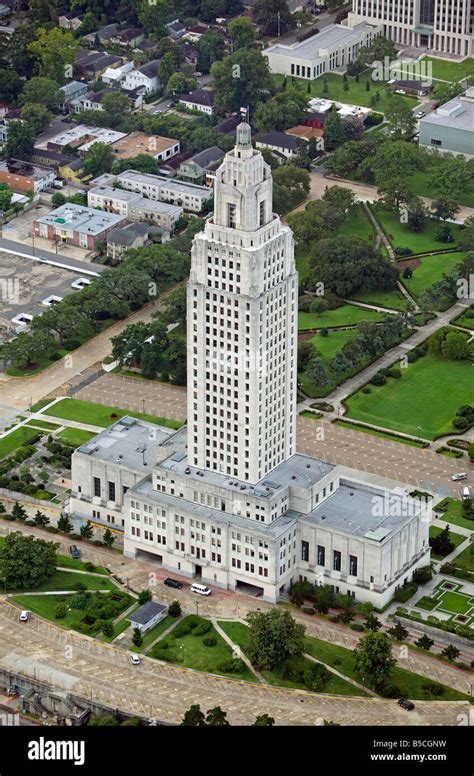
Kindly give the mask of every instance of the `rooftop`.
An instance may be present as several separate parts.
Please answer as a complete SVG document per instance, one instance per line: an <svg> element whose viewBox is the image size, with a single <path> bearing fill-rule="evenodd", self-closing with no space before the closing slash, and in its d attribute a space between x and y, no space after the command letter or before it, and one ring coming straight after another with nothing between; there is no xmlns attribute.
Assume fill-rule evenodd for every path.
<svg viewBox="0 0 474 776"><path fill-rule="evenodd" d="M127 136L123 135L115 141L112 141L112 152L122 159L132 158L140 154L144 154L154 157L179 143L177 139L161 136L151 135L141 132L133 132Z"/></svg>
<svg viewBox="0 0 474 776"><path fill-rule="evenodd" d="M470 87L463 95L456 97L425 116L420 121L420 126L430 124L455 128L469 131L474 133L474 87Z"/></svg>
<svg viewBox="0 0 474 776"><path fill-rule="evenodd" d="M36 219L37 223L53 226L57 229L67 230L95 236L101 234L104 230L123 222L124 218L123 216L110 213L91 208L78 205L71 203L67 203L47 214Z"/></svg>
<svg viewBox="0 0 474 776"><path fill-rule="evenodd" d="M109 144L113 143L127 135L124 133L101 127L91 127L83 124L79 124L49 139L48 143L61 146L70 145L74 147L79 146L81 150L85 150L91 144L98 141Z"/></svg>
<svg viewBox="0 0 474 776"><path fill-rule="evenodd" d="M173 434L172 430L150 423L126 416L100 433L90 441L78 448L77 452L96 458L100 460L122 465L123 467L144 475L152 469L156 460L156 452L161 443Z"/></svg>
<svg viewBox="0 0 474 776"><path fill-rule="evenodd" d="M151 601L149 601L141 606L126 618L132 623L143 625L147 624L153 618L167 610L167 606Z"/></svg>
<svg viewBox="0 0 474 776"><path fill-rule="evenodd" d="M132 223L124 227L118 227L110 231L107 240L108 244L113 244L127 247L131 245L137 237L147 237L150 230L148 225L141 223Z"/></svg>
<svg viewBox="0 0 474 776"><path fill-rule="evenodd" d="M207 148L188 159L185 163L194 163L198 165L203 168L205 168L209 165L223 158L225 152L216 146L212 146Z"/></svg>
<svg viewBox="0 0 474 776"><path fill-rule="evenodd" d="M181 102L187 102L195 104L199 104L205 106L211 107L214 103L214 97L213 93L209 90L205 89L197 89L189 94L180 95L179 100Z"/></svg>
<svg viewBox="0 0 474 776"><path fill-rule="evenodd" d="M201 196L205 193L206 197L212 197L212 191L207 187L167 178L161 176L139 172L132 170L128 170L116 176L118 181L135 181L165 188L171 190L179 192L185 191L192 195Z"/></svg>
<svg viewBox="0 0 474 776"><path fill-rule="evenodd" d="M304 41L295 43L291 45L275 44L264 50L263 54L274 54L311 61L323 55L325 50L334 48L341 44L347 45L358 41L363 33L373 31L374 26L367 23L362 23L353 28L347 27L341 24L331 24L318 33Z"/></svg>
<svg viewBox="0 0 474 776"><path fill-rule="evenodd" d="M21 160L11 158L0 162L0 172L23 177L31 177L35 181L40 180L51 175L52 171L49 167L37 165Z"/></svg>
<svg viewBox="0 0 474 776"><path fill-rule="evenodd" d="M259 144L266 144L291 150L296 150L301 146L303 142L300 138L291 136L275 130L271 130L270 132L266 133L256 140L257 148Z"/></svg>

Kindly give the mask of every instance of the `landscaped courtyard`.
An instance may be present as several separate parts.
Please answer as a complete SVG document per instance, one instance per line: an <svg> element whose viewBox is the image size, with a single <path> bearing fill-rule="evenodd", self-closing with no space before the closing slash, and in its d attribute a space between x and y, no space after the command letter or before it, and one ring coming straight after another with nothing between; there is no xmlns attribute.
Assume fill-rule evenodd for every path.
<svg viewBox="0 0 474 776"><path fill-rule="evenodd" d="M416 602L415 607L428 611L435 616L438 611L442 616L440 619L452 621L457 624L474 627L474 597L463 592L463 584L444 580L435 587L431 597L425 596L420 599Z"/></svg>
<svg viewBox="0 0 474 776"><path fill-rule="evenodd" d="M458 408L465 404L474 403L473 365L469 360L448 360L429 354L401 370L402 374L401 380L389 379L385 385L378 387L370 386L370 393L363 393L361 389L346 400L347 417L359 420L412 435L432 440L443 434L454 433L452 421Z"/></svg>
<svg viewBox="0 0 474 776"><path fill-rule="evenodd" d="M105 428L116 422L122 417L126 415L152 423L165 426L172 428L179 428L182 424L181 422L157 417L143 413L132 412L115 407L83 401L75 399L66 398L52 405L44 414L62 419L76 421Z"/></svg>

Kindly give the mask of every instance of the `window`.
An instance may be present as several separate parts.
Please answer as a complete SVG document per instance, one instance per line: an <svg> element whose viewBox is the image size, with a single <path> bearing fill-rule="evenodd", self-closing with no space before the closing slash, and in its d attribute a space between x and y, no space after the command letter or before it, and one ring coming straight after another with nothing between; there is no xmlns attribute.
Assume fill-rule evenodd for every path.
<svg viewBox="0 0 474 776"><path fill-rule="evenodd" d="M317 552L317 565L324 566L325 566L325 547L323 546L318 545Z"/></svg>
<svg viewBox="0 0 474 776"><path fill-rule="evenodd" d="M259 207L259 226L263 226L265 223L265 202L261 200Z"/></svg>
<svg viewBox="0 0 474 776"><path fill-rule="evenodd" d="M228 203L227 208L227 226L231 228L235 228L236 226L236 205L231 203Z"/></svg>
<svg viewBox="0 0 474 776"><path fill-rule="evenodd" d="M333 570L338 571L342 570L341 569L341 552L339 551L333 551Z"/></svg>
<svg viewBox="0 0 474 776"><path fill-rule="evenodd" d="M302 541L301 544L301 558L304 562L309 560L309 543L306 541Z"/></svg>
<svg viewBox="0 0 474 776"><path fill-rule="evenodd" d="M116 490L114 482L109 481L108 484L108 500L111 501L115 501Z"/></svg>
<svg viewBox="0 0 474 776"><path fill-rule="evenodd" d="M438 147L442 145L442 143L440 140L431 138L431 145L434 146L438 146Z"/></svg>
<svg viewBox="0 0 474 776"><path fill-rule="evenodd" d="M357 577L357 574L358 560L356 556L349 555L349 575Z"/></svg>
<svg viewBox="0 0 474 776"><path fill-rule="evenodd" d="M101 485L100 478L96 477L93 478L94 496L99 497L101 496Z"/></svg>

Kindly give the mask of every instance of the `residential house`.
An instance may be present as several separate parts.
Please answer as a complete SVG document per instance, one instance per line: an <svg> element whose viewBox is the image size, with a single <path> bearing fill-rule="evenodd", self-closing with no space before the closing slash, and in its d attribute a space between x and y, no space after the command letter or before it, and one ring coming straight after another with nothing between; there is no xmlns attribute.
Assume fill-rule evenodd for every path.
<svg viewBox="0 0 474 776"><path fill-rule="evenodd" d="M73 80L60 87L60 89L63 94L62 101L60 107L62 111L68 111L73 102L85 94L88 90L87 84L79 81Z"/></svg>
<svg viewBox="0 0 474 776"><path fill-rule="evenodd" d="M119 66L122 62L122 58L116 55L108 54L103 52L94 51L90 52L82 52L76 56L74 66L78 76L89 81L96 80L109 68Z"/></svg>
<svg viewBox="0 0 474 776"><path fill-rule="evenodd" d="M103 73L101 80L108 85L113 86L118 86L124 78L128 72L134 69L134 65L133 62L126 61L125 63L117 67L106 68L108 69Z"/></svg>
<svg viewBox="0 0 474 776"><path fill-rule="evenodd" d="M186 32L182 37L183 40L189 41L193 43L198 43L201 38L210 28L208 25L198 24L187 28Z"/></svg>
<svg viewBox="0 0 474 776"><path fill-rule="evenodd" d="M72 31L78 30L81 26L84 18L83 14L76 11L66 11L60 13L58 17L58 23L59 27L65 30Z"/></svg>
<svg viewBox="0 0 474 776"><path fill-rule="evenodd" d="M174 179L169 179L162 176L143 173L132 170L128 170L118 175L106 174L94 179L89 183L93 190L93 186L113 186L117 184L123 189L139 193L144 197L156 201L174 204L188 212L201 213L212 199L212 190L205 186L201 186Z"/></svg>
<svg viewBox="0 0 474 776"><path fill-rule="evenodd" d="M141 44L145 37L145 33L143 29L138 27L129 27L117 32L110 37L110 42L123 47L135 48Z"/></svg>
<svg viewBox="0 0 474 776"><path fill-rule="evenodd" d="M185 42L180 45L180 50L184 57L184 61L188 64L195 66L197 65L199 57L199 51L198 47L189 42Z"/></svg>
<svg viewBox="0 0 474 776"><path fill-rule="evenodd" d="M182 207L158 201L151 200L136 192L107 186L95 186L88 191L88 206L100 208L105 211L121 215L132 221L145 221L150 222L171 234L183 212Z"/></svg>
<svg viewBox="0 0 474 776"><path fill-rule="evenodd" d="M160 83L158 75L160 64L160 60L156 59L130 70L126 72L121 82L122 88L126 90L135 90L138 88L144 88L146 93L150 93L156 91L160 87Z"/></svg>
<svg viewBox="0 0 474 776"><path fill-rule="evenodd" d="M214 111L214 96L211 90L203 89L199 88L186 95L181 95L179 98L179 104L189 110L193 110L205 113L209 115L212 115Z"/></svg>
<svg viewBox="0 0 474 776"><path fill-rule="evenodd" d="M140 154L144 154L152 157L160 161L164 161L178 154L180 150L180 140L154 135L149 135L142 132L133 132L118 139L112 145L112 152L120 159L127 159L132 158Z"/></svg>
<svg viewBox="0 0 474 776"><path fill-rule="evenodd" d="M124 133L102 127L91 127L86 125L80 124L71 127L67 130L49 139L45 145L48 150L63 152L63 149L68 146L77 150L82 157L87 151L94 142L101 142L109 145L122 138L126 138L126 133Z"/></svg>
<svg viewBox="0 0 474 776"><path fill-rule="evenodd" d="M297 154L301 147L305 145L304 141L298 137L294 137L272 129L270 132L266 133L256 140L255 144L257 148L266 148L280 156L280 159L289 160Z"/></svg>
<svg viewBox="0 0 474 776"><path fill-rule="evenodd" d="M50 168L34 164L21 160L11 158L0 162L0 184L7 184L14 192L25 194L36 194L50 187L56 177L56 172Z"/></svg>
<svg viewBox="0 0 474 776"><path fill-rule="evenodd" d="M217 146L213 146L198 153L181 163L177 171L177 177L182 180L201 185L205 184L212 185L215 177L215 172L221 161L225 153Z"/></svg>
<svg viewBox="0 0 474 776"><path fill-rule="evenodd" d="M176 19L166 24L166 28L167 30L168 36L174 40L180 40L186 32L186 26L180 22L179 19Z"/></svg>
<svg viewBox="0 0 474 776"><path fill-rule="evenodd" d="M119 227L114 229L108 234L107 241L107 256L113 259L118 260L122 259L124 254L127 250L142 247L150 242L149 235L153 228L144 223L131 223L124 227Z"/></svg>
<svg viewBox="0 0 474 776"><path fill-rule="evenodd" d="M112 36L116 34L120 26L116 23L112 23L105 26L94 32L88 34L82 37L82 41L85 45L92 46L96 45L96 42L103 44L108 42Z"/></svg>

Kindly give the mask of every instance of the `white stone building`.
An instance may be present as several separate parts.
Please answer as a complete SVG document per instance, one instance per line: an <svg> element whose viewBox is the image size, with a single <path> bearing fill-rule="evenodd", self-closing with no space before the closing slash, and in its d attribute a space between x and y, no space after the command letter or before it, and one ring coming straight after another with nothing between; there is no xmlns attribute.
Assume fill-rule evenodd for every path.
<svg viewBox="0 0 474 776"><path fill-rule="evenodd" d="M463 57L474 56L474 8L472 0L394 0L389 5L383 0L353 0L352 11L348 17L348 24L352 27L363 22L383 25L384 34L397 44L430 50L435 52Z"/></svg>
<svg viewBox="0 0 474 776"><path fill-rule="evenodd" d="M331 24L315 35L303 41L287 45L279 43L272 45L261 53L268 58L270 72L291 76L312 79L324 74L340 69L345 70L348 64L357 59L358 53L362 47L370 45L374 38L382 32L383 28L380 22L375 24L362 23L351 29L341 24Z"/></svg>
<svg viewBox="0 0 474 776"><path fill-rule="evenodd" d="M73 454L72 505L76 512L79 486L81 510L111 513L119 498L126 556L146 558L181 576L202 580L206 584L260 595L275 602L292 583L302 579L334 585L335 590L384 607L398 588L411 579L416 568L429 564L428 522L421 507L396 483L295 453L297 309L297 280L292 232L271 210L272 181L270 168L252 146L249 125L239 125L236 144L216 173L214 214L194 241L188 292L188 425L173 433L141 422L120 421L121 430L108 429ZM137 448L134 428L148 426L150 442Z"/></svg>
<svg viewBox="0 0 474 776"><path fill-rule="evenodd" d="M148 199L169 203L183 208L185 211L199 213L205 208L208 202L212 199L213 193L208 187L189 183L175 179L131 170L127 170L117 175L107 173L92 180L90 184L92 187L101 186L113 186L116 182L125 190L139 193Z"/></svg>
<svg viewBox="0 0 474 776"><path fill-rule="evenodd" d="M163 202L151 200L133 192L106 186L96 186L88 191L88 206L100 208L105 211L122 215L131 221L145 221L155 224L167 232L173 232L176 224L183 213L183 208Z"/></svg>

